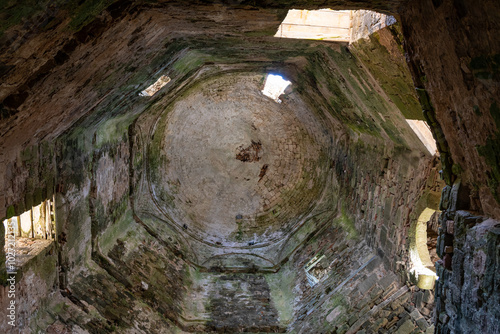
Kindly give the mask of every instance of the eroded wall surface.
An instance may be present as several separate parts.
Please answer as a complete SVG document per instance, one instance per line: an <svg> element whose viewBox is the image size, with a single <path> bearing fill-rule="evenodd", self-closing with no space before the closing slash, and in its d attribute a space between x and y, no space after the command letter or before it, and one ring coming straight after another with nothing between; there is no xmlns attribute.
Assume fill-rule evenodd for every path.
<svg viewBox="0 0 500 334"><path fill-rule="evenodd" d="M437 252L444 260L439 264L435 320L438 332L495 330L498 317L496 283L498 236L496 224L478 215L498 216L495 195L495 128L497 76L496 39L488 36L488 42L472 42L472 36L488 29L471 17L485 16L489 29L495 29L495 3L485 1L484 9L459 3L417 1L402 10L404 41L397 29L387 29L352 46L272 39L277 27L287 11L283 8L255 9L237 7L117 2L98 15L68 31L63 12L46 11L38 21L47 24L36 30L30 22L3 35L2 54L21 56L27 61L17 64L2 56L3 93L2 155L5 190L0 207L10 215L20 214L24 208L55 193L58 238L53 252L34 267L34 275L44 273L36 295L24 289L34 305L41 305L37 313L20 312L21 329L27 332L168 333L223 331L318 333L391 332L408 333L432 332L431 315L435 300L430 290L420 290L410 270L409 248L413 225L426 206L436 210L441 188L439 169L449 186L443 195ZM259 248L243 230L239 241L237 232L225 247L244 248L249 255L239 257L217 245L197 244L178 226L155 214L155 204L144 200L151 191L146 187L152 150L163 144L152 135L156 120L173 102L213 77L243 72L264 77L272 70L292 81L292 87L281 99L290 108L300 99L323 125L329 141L325 165L319 166L328 174L326 191L314 198L315 210L274 249ZM405 120L426 118L434 129L443 165L430 156ZM168 75L171 81L152 98L138 95L161 75ZM313 269L320 282L311 287L304 268L317 254L325 257ZM353 3L348 6L396 11L399 2ZM421 105L417 101L402 52L406 48ZM228 261L204 261L198 259L205 254L225 255ZM462 195L450 188L459 175L463 179ZM457 62L456 56L474 49L473 54ZM451 20L445 21L446 13L454 13ZM465 35L452 37L456 29ZM436 40L428 34L439 31ZM248 245L235 245L243 239Z"/></svg>
<svg viewBox="0 0 500 334"><path fill-rule="evenodd" d="M499 39L495 37L499 31L498 19L500 14L499 3L492 1L483 1L479 3L468 1L421 1L408 3L403 9L401 15L409 63L426 118L434 131L443 164L443 175L447 184L442 193L439 237L437 250L441 260L436 266L440 278L436 292L436 325L438 333L463 332L498 332L498 284L494 283L498 274L498 242L499 196L498 169L499 91L498 56L500 49Z"/></svg>

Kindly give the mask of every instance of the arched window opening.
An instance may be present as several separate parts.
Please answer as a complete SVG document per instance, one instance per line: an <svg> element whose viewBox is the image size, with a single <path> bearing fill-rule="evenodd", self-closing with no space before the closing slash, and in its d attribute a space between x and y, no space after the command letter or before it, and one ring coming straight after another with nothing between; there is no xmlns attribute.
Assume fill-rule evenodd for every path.
<svg viewBox="0 0 500 334"><path fill-rule="evenodd" d="M412 226L410 232L410 256L411 264L410 273L415 277L417 286L422 289L433 289L435 281L437 278L434 263L437 259L437 255L435 253L435 246L437 239L437 234L434 230L437 225L436 218L438 212L436 210L429 208L425 208L420 215L417 220ZM430 257L432 253L433 258Z"/></svg>

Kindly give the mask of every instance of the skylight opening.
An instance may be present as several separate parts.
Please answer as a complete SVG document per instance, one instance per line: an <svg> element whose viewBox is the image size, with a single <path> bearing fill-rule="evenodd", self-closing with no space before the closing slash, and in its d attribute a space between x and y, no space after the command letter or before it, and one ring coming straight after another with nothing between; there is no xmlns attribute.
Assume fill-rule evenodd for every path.
<svg viewBox="0 0 500 334"><path fill-rule="evenodd" d="M359 39L367 37L374 32L396 22L394 17L372 11L362 10L333 10L329 9L309 10L301 10L293 9L288 11L287 15L282 23L279 27L275 37L283 38L308 39L352 43Z"/></svg>
<svg viewBox="0 0 500 334"><path fill-rule="evenodd" d="M264 88L262 91L263 94L269 97L278 103L283 102L279 98L284 92L287 87L292 83L284 79L282 76L278 75L268 74Z"/></svg>
<svg viewBox="0 0 500 334"><path fill-rule="evenodd" d="M155 94L168 83L172 80L167 76L163 75L153 84L144 90L139 93L140 96L152 96Z"/></svg>

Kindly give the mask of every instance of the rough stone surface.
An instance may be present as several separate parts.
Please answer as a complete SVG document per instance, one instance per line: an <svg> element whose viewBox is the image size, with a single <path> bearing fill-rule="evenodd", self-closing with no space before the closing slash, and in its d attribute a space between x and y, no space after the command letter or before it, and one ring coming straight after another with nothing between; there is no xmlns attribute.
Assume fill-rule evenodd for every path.
<svg viewBox="0 0 500 334"><path fill-rule="evenodd" d="M433 316L437 333L499 333L498 249L499 237L498 104L499 4L492 0L476 2L451 0L289 2L198 2L87 1L62 7L58 1L28 11L22 3L4 8L0 40L0 182L0 216L11 217L55 195L57 240L23 264L18 283L18 333L182 333L225 332L357 333L430 333L434 328L429 321ZM381 31L351 46L321 42L281 40L272 38L288 6L375 9L398 15L402 24ZM440 237L429 244L443 260L435 266L439 277L435 293L415 287L416 277L410 273L409 238L416 221L425 208L436 209L442 187L439 224L428 224ZM441 163L429 154L409 127L405 119L426 119L436 136ZM280 73L292 82L280 105L258 94L268 72ZM138 95L163 74L172 79L152 97ZM0 296L1 316L5 319L6 287ZM197 139L210 138L210 143L198 146ZM417 89L416 94L410 81L410 72ZM14 331L2 325L2 332Z"/></svg>

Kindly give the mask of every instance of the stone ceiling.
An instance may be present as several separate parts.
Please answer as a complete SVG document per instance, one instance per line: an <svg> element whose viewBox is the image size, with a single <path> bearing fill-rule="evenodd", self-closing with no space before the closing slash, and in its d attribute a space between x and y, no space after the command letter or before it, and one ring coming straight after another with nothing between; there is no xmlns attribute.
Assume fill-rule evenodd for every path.
<svg viewBox="0 0 500 334"><path fill-rule="evenodd" d="M20 319L35 332L64 327L67 331L160 333L165 332L295 332L310 333L407 328L419 330L420 312L429 318L433 298L415 297L407 287L415 279L409 272L408 237L418 215L427 205L437 209L440 191L439 168L446 184L436 253L447 260L439 265L438 331L487 326L498 333L498 288L490 282L498 271L498 231L490 219L487 243L474 231L483 214L499 218L498 121L498 54L500 50L498 1L484 0L481 6L468 1L420 0L416 1L211 1L145 1L85 2L70 8L55 1L4 31L0 39L1 113L0 134L1 216L18 215L46 198L55 199L57 240L22 270L18 287L24 296L36 290L37 295L19 304ZM285 40L272 37L289 8L373 9L397 15L402 25L351 46L317 41ZM406 119L428 120L441 154L441 168L408 126ZM292 82L279 104L260 93L267 73L279 73ZM140 94L163 75L171 80L153 97ZM306 270L312 259L320 259L313 269L320 284L311 284ZM4 8L9 23L14 17L11 7ZM467 288L471 281L484 285ZM450 299L444 291L456 291Z"/></svg>

